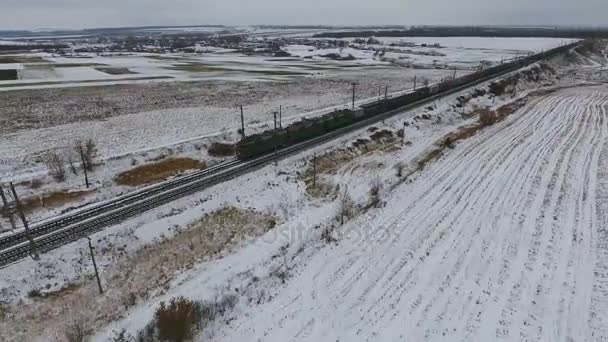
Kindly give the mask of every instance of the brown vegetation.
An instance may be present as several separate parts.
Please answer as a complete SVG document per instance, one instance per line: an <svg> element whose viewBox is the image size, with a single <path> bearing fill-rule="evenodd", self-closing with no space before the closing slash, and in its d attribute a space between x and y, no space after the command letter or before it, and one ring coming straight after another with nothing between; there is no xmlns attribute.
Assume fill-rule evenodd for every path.
<svg viewBox="0 0 608 342"><path fill-rule="evenodd" d="M99 257L109 257L114 260L112 268L100 272L107 295L99 297L96 283L88 276L85 283L70 286L69 290L60 291L55 295L50 296L40 293L34 301L19 306L18 310L11 311L15 319L0 321L0 340L29 341L40 335L48 336L49 331L57 330L61 332L69 330L69 324L64 325L66 318L77 316L84 326L94 330L114 320L128 309L142 300L149 300L151 296L161 294L168 289L181 270L190 268L199 262L219 257L232 247L251 238L259 236L276 225L276 221L274 217L250 210L228 207L206 215L183 230L177 231L174 237L143 248L128 256L123 255L123 244L107 246L99 250ZM222 313L235 303L236 298L224 296L220 301L200 304L205 319ZM84 248L83 261L88 270L89 260L88 249ZM143 341L156 341L151 338Z"/></svg>
<svg viewBox="0 0 608 342"><path fill-rule="evenodd" d="M48 209L61 207L70 203L75 202L81 199L93 191L74 191L62 190L52 192L38 196L26 198L21 200L21 205L25 213L36 211L41 208L45 208Z"/></svg>
<svg viewBox="0 0 608 342"><path fill-rule="evenodd" d="M188 170L199 169L203 169L206 167L206 163L196 160L188 158L169 158L153 163L140 166L119 174L115 179L116 183L120 185L131 186L136 186L154 183L167 179L169 177L177 175Z"/></svg>

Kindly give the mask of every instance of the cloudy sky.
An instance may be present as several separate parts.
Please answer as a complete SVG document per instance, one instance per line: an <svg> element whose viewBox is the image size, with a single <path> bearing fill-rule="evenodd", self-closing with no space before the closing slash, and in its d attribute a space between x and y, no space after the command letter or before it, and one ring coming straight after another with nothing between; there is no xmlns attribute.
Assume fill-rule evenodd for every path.
<svg viewBox="0 0 608 342"><path fill-rule="evenodd" d="M605 15L608 10L608 1L604 0L408 0L102 0L0 0L0 29L71 28L122 26L214 24L239 25L264 24L311 24L366 25L395 24L400 25L439 24L552 25L573 25L596 26L608 24Z"/></svg>

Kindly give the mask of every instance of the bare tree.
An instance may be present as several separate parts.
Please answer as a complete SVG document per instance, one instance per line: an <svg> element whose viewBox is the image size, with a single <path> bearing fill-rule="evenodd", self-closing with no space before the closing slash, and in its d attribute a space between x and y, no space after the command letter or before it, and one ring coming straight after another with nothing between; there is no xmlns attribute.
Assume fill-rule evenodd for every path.
<svg viewBox="0 0 608 342"><path fill-rule="evenodd" d="M85 141L78 140L75 144L75 149L80 157L82 164L83 168L89 171L93 171L94 165L94 160L97 154L96 143L90 138Z"/></svg>
<svg viewBox="0 0 608 342"><path fill-rule="evenodd" d="M84 172L85 184L88 189L90 185L87 171L92 171L94 166L94 159L97 153L96 143L90 138L86 142L80 141L76 141L75 149L79 156L81 161L81 165Z"/></svg>
<svg viewBox="0 0 608 342"><path fill-rule="evenodd" d="M74 175L78 175L78 173L75 162L75 156L74 158L73 154L68 154L67 159L68 164L70 168L70 170Z"/></svg>
<svg viewBox="0 0 608 342"><path fill-rule="evenodd" d="M66 177L65 170L65 165L63 157L56 152L49 152L43 157L43 161L49 171L49 173L55 180L59 182L64 181Z"/></svg>

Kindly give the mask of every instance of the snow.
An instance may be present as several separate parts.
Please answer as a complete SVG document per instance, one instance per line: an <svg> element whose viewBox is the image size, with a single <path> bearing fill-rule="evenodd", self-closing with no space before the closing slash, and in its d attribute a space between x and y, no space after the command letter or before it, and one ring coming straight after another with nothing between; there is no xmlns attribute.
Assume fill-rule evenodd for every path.
<svg viewBox="0 0 608 342"><path fill-rule="evenodd" d="M406 122L405 137L411 144L363 154L321 178L347 190L358 205L366 202L372 178L378 177L382 181L381 206L364 211L334 231L337 243L320 241L322 228L334 224L339 200L310 198L300 177L313 157L371 135L364 129L175 202L92 236L99 245L127 244L126 256L164 235L171 237L175 226L184 226L206 213L229 204L276 214L280 219L279 226L245 246L176 274L164 291L127 310L112 313L113 323L99 322L94 341L107 341L113 332L124 328L134 334L150 321L159 302L182 295L195 300L208 300L230 293L239 293L240 301L223 321L213 324L199 337L201 341L376 341L393 340L438 341L602 340L608 338L608 285L605 208L608 203L608 120L605 109L608 96L607 85L566 82L546 73L538 84L521 81L515 95L472 98L462 110L454 106L459 95L471 96L471 89L429 104L429 108L405 112L374 127L396 131ZM77 242L44 255L41 263L27 260L0 271L0 292L10 302L35 311L37 303L25 297L28 290L49 284L52 292L73 281L84 281L90 294L95 287L82 271L84 242ZM419 160L440 143L445 135L478 120L472 113L476 108L494 107L524 99L525 105L500 122L449 148L436 160L404 180L395 175L395 165L404 163L407 173L415 171ZM0 322L0 336L15 341L56 333L66 318L60 316L27 326L19 319L12 323ZM104 305L113 294L89 299L81 306L72 308L68 314L86 317L95 305ZM112 270L116 255L101 252L98 259L103 274ZM287 282L279 282L273 272L278 268L288 271ZM584 72L593 73L596 68L588 67ZM534 93L542 85L544 92Z"/></svg>

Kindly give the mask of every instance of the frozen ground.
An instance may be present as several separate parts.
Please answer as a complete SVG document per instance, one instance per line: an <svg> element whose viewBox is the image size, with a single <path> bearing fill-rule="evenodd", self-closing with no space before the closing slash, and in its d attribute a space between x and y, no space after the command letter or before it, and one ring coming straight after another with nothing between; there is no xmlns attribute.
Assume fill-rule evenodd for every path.
<svg viewBox="0 0 608 342"><path fill-rule="evenodd" d="M31 197L57 190L83 188L82 178L69 174L66 182L57 183L45 175L46 167L40 162L43 155L49 151L55 151L66 156L73 153L74 140L92 137L97 143L99 160L104 162L91 177L95 183L96 192L86 198L86 202L105 199L127 190L116 186L112 179L119 173L157 158L160 154L210 160L205 147L212 141L236 141L239 136L236 131L240 126L239 104L244 106L247 134L272 127L273 113L282 106L283 123L323 113L336 105L339 109L350 105L353 81L358 81L358 99L377 98L379 86L383 94L385 84L390 92L409 89L413 86L414 75L418 75L419 82L426 78L433 82L452 75L452 71L426 70L422 73L409 69L397 69L392 74L386 70L346 71L338 77L305 78L287 82L206 82L149 84L138 86L95 87L37 90L0 93L0 97L5 105L0 111L3 133L0 137L0 181L14 181L19 184L18 190L22 197ZM65 206L50 208L30 214L30 219L36 221L48 215L57 213L74 205L70 203ZM36 190L28 185L31 179L41 179L44 185Z"/></svg>
<svg viewBox="0 0 608 342"><path fill-rule="evenodd" d="M40 263L27 260L0 271L0 289L9 317L0 323L0 337L8 341L39 340L62 333L64 326L76 318L83 319L97 333L96 340L105 341L121 327L134 334L151 320L158 302L180 295L200 301L238 292L240 300L232 313L204 332L204 340L397 340L414 335L419 340L480 340L536 338L540 340L597 339L605 338L606 288L605 251L599 222L604 196L600 186L604 181L600 160L608 133L604 116L607 89L603 86L565 88L527 98L527 105L500 123L446 151L444 156L407 180L396 176L395 165L403 163L407 173L446 134L476 121L475 108L497 106L517 100L541 85L556 86L559 80L548 74L537 84L521 84L513 96L472 98L462 110L454 106L459 95L471 96L472 90L433 103L429 108L403 114L375 127L396 132L407 120L406 138L411 144L389 143L382 149L359 156L318 178L347 190L356 204L365 205L372 178L381 179L383 207L364 211L341 227L334 224L340 199L310 198L300 175L308 168L312 154L350 145L354 140L371 137L366 129L300 155L168 205L94 235L106 296L97 296L83 240L44 255ZM190 270L180 270L167 279L167 291L153 291L135 299L132 305L115 304L127 295L110 276L125 259L162 236L172 238L177 230L204 214L227 205L250 208L279 217L278 227L240 248L200 263ZM336 242L326 243L321 238L323 230L333 226ZM47 298L28 296L32 289L39 289ZM133 283L131 291L138 292L141 284Z"/></svg>
<svg viewBox="0 0 608 342"><path fill-rule="evenodd" d="M608 152L607 87L566 89L532 101L506 121L464 143L422 173L412 184L398 187L387 200L387 206L347 224L339 243L313 256L269 303L253 307L222 331L221 340L261 340L265 341L306 340L346 340L350 341L411 339L419 341L490 340L603 340L608 337L608 298L605 230L602 221L607 198L601 185L607 182L600 157Z"/></svg>

